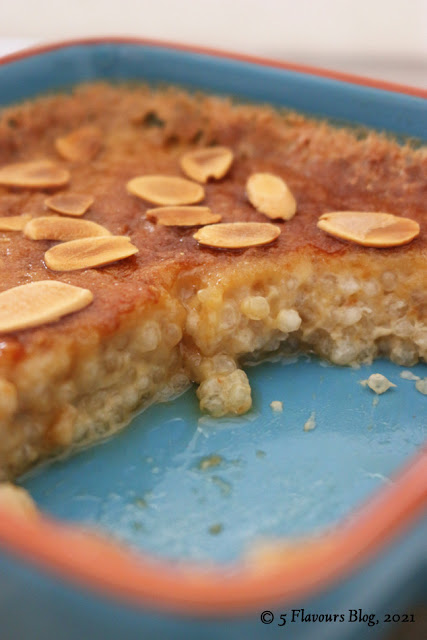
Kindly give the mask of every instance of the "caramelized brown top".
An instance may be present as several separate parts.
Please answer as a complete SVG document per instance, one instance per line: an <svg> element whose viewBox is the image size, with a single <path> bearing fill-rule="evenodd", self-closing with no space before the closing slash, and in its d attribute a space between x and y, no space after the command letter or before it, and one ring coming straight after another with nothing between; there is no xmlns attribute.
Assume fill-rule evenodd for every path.
<svg viewBox="0 0 427 640"><path fill-rule="evenodd" d="M0 123L0 165L48 158L71 173L70 183L53 193L77 192L94 196L94 203L84 217L105 226L115 235L127 235L139 250L138 254L110 266L65 273L53 272L46 267L42 256L54 243L47 241L33 241L16 232L0 232L7 242L0 242L0 291L32 281L52 279L89 289L94 293L94 303L82 311L51 326L19 332L0 339L0 358L11 351L22 353L22 347L48 342L57 334L114 331L120 316L147 302L157 303L163 287L170 290L179 272L197 267L214 273L240 260L263 258L276 262L279 256L300 251L333 254L427 254L427 155L425 150L414 151L373 133L360 135L347 129L337 129L295 114L280 114L267 107L233 106L229 100L203 96L192 97L175 89L153 92L147 88L113 88L103 84L77 88L73 95L42 98L4 111ZM152 205L128 193L126 185L132 178L146 174L157 174L183 177L179 162L184 152L213 145L228 147L234 154L233 164L224 179L205 184L205 198L200 204L221 215L223 223L241 221L265 222L266 218L250 204L245 193L247 178L255 172L276 174L284 180L296 198L298 211L291 220L274 222L282 230L279 237L272 245L230 252L200 246L193 237L194 229L159 226L144 216ZM343 210L382 211L415 219L421 226L421 234L410 245L389 249L373 249L355 246L327 235L317 227L318 217L323 213ZM102 132L103 142L96 156L89 162L69 162L58 154L55 141L88 124ZM0 215L48 215L45 199L53 190L33 190L0 186Z"/></svg>

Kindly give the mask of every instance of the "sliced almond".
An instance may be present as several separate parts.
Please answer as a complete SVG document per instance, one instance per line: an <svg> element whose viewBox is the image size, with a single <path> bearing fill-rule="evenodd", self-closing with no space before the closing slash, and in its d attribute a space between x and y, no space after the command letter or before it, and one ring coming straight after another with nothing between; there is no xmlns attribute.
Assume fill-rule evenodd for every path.
<svg viewBox="0 0 427 640"><path fill-rule="evenodd" d="M200 185L180 177L157 175L145 175L130 180L127 184L127 188L130 193L153 204L170 206L175 205L186 205L198 203L204 198L204 189Z"/></svg>
<svg viewBox="0 0 427 640"><path fill-rule="evenodd" d="M231 166L233 159L233 153L229 148L219 146L217 147L209 147L188 152L181 157L180 161L180 165L184 173L190 178L202 183L206 183L209 178L220 179L225 176Z"/></svg>
<svg viewBox="0 0 427 640"><path fill-rule="evenodd" d="M146 214L147 218L154 221L163 226L194 226L218 223L221 219L221 215L212 213L209 207L195 206L172 206L170 207L161 207L147 210Z"/></svg>
<svg viewBox="0 0 427 640"><path fill-rule="evenodd" d="M318 228L335 237L369 247L384 248L399 246L410 242L420 234L420 225L412 219L397 216L388 213L378 212L339 211L323 214L319 219L317 224Z"/></svg>
<svg viewBox="0 0 427 640"><path fill-rule="evenodd" d="M66 185L70 179L70 172L50 161L45 161L39 161L9 164L0 168L0 185L22 188L41 189L60 187Z"/></svg>
<svg viewBox="0 0 427 640"><path fill-rule="evenodd" d="M112 234L106 228L96 223L85 220L81 220L52 215L43 217L34 218L25 226L24 233L28 238L35 240L47 240L66 241L95 236L107 236Z"/></svg>
<svg viewBox="0 0 427 640"><path fill-rule="evenodd" d="M84 215L94 202L94 198L89 195L80 194L68 192L55 195L46 199L44 203L49 208L61 214L73 216L80 216Z"/></svg>
<svg viewBox="0 0 427 640"><path fill-rule="evenodd" d="M86 238L75 240L54 246L46 252L44 257L46 265L51 269L57 271L70 271L95 267L98 267L124 259L138 252L138 249L132 244L127 236L106 236L100 237Z"/></svg>
<svg viewBox="0 0 427 640"><path fill-rule="evenodd" d="M268 173L255 173L250 176L246 184L246 190L248 198L252 205L261 213L272 219L276 219L289 220L295 215L297 206L295 198L287 185L283 179L275 175Z"/></svg>
<svg viewBox="0 0 427 640"><path fill-rule="evenodd" d="M23 214L25 215L0 217L0 231L19 231L23 230L27 223L31 220L31 216L27 214Z"/></svg>
<svg viewBox="0 0 427 640"><path fill-rule="evenodd" d="M89 290L52 280L45 280L18 286L0 293L0 332L4 333L38 326L59 320L63 316L79 310L90 304L93 299L93 294Z"/></svg>
<svg viewBox="0 0 427 640"><path fill-rule="evenodd" d="M61 157L72 162L87 162L93 159L99 151L102 145L102 132L96 127L88 125L77 129L66 135L55 140L55 148Z"/></svg>
<svg viewBox="0 0 427 640"><path fill-rule="evenodd" d="M206 226L196 232L193 236L200 244L217 248L230 249L237 249L268 244L274 241L280 234L280 229L274 225L268 223L246 222L237 222L233 223L225 223Z"/></svg>

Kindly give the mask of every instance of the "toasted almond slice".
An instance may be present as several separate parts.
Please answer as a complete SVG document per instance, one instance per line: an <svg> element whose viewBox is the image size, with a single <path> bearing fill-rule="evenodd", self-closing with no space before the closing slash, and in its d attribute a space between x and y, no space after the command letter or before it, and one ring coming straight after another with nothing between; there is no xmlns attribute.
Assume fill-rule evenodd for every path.
<svg viewBox="0 0 427 640"><path fill-rule="evenodd" d="M24 215L0 217L0 231L19 231L23 230L26 225L31 219L31 215L25 214Z"/></svg>
<svg viewBox="0 0 427 640"><path fill-rule="evenodd" d="M224 223L206 226L196 232L193 236L200 244L217 248L232 249L237 249L268 244L274 241L280 234L280 229L274 225L269 223L245 222L237 222L233 223Z"/></svg>
<svg viewBox="0 0 427 640"><path fill-rule="evenodd" d="M0 485L0 510L6 510L16 515L33 518L39 514L35 503L28 492L24 489L7 482L2 482Z"/></svg>
<svg viewBox="0 0 427 640"><path fill-rule="evenodd" d="M46 199L44 203L49 208L61 214L73 216L80 216L84 215L94 202L94 198L90 195L80 194L68 192L69 193L60 193Z"/></svg>
<svg viewBox="0 0 427 640"><path fill-rule="evenodd" d="M353 242L368 247L385 248L403 245L410 242L420 234L420 227L418 223L410 219L381 212L338 211L324 214L319 218L317 226L327 233L335 237Z"/></svg>
<svg viewBox="0 0 427 640"><path fill-rule="evenodd" d="M272 219L276 219L289 220L296 214L296 201L291 191L283 179L275 175L268 173L255 173L250 176L246 184L246 190L248 198L252 205L261 213Z"/></svg>
<svg viewBox="0 0 427 640"><path fill-rule="evenodd" d="M184 173L190 178L202 183L206 183L209 178L220 179L225 176L231 166L233 159L233 152L227 147L218 146L199 149L185 153L180 160L180 166Z"/></svg>
<svg viewBox="0 0 427 640"><path fill-rule="evenodd" d="M24 234L29 238L35 240L47 240L66 241L95 236L107 236L112 234L104 227L91 221L75 219L52 215L52 216L37 217L28 222L24 230Z"/></svg>
<svg viewBox="0 0 427 640"><path fill-rule="evenodd" d="M0 185L22 188L41 189L60 187L66 185L70 179L70 173L65 169L48 160L39 161L9 164L0 168Z"/></svg>
<svg viewBox="0 0 427 640"><path fill-rule="evenodd" d="M197 206L172 206L170 207L161 207L147 210L146 214L147 218L156 222L160 225L167 226L194 226L218 223L221 219L221 215L212 213L209 207Z"/></svg>
<svg viewBox="0 0 427 640"><path fill-rule="evenodd" d="M96 127L89 125L77 129L62 137L55 139L55 148L61 157L72 162L87 162L93 159L99 151L102 145L102 132Z"/></svg>
<svg viewBox="0 0 427 640"><path fill-rule="evenodd" d="M46 252L44 257L46 265L51 269L57 271L70 271L103 266L116 261L124 259L138 252L138 249L132 244L127 236L106 236L98 237L86 238L75 240L54 246Z"/></svg>
<svg viewBox="0 0 427 640"><path fill-rule="evenodd" d="M0 332L4 333L38 326L58 320L63 316L79 310L90 304L93 299L93 294L89 290L52 280L45 280L18 286L0 293Z"/></svg>
<svg viewBox="0 0 427 640"><path fill-rule="evenodd" d="M145 175L130 180L127 184L127 188L130 193L153 204L169 206L178 205L186 205L198 203L204 198L204 189L200 185L180 177L157 175Z"/></svg>

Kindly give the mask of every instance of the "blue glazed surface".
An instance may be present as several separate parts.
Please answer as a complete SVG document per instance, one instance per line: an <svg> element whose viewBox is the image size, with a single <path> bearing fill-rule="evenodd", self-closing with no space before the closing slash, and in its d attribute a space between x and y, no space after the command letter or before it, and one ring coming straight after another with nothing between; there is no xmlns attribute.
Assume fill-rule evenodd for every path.
<svg viewBox="0 0 427 640"><path fill-rule="evenodd" d="M76 83L100 79L119 81L137 79L152 82L178 83L186 86L294 108L316 115L340 119L399 134L427 140L427 101L420 98L291 71L266 67L250 63L171 49L164 47L154 47L131 44L99 44L95 45L76 45L34 56L0 67L0 104L8 104L44 91L60 89Z"/></svg>
<svg viewBox="0 0 427 640"><path fill-rule="evenodd" d="M371 493L390 481L390 477L426 438L427 400L415 388L414 382L400 378L401 367L382 360L357 370L328 366L314 359L301 358L296 362L266 363L247 369L253 391L254 409L244 417L216 420L200 414L193 388L173 402L151 407L134 420L132 426L104 444L52 465L28 477L24 484L42 507L59 518L97 526L144 550L167 557L222 561L233 561L255 540L265 537L292 536L314 533L342 518ZM398 386L379 397L359 383L373 372L381 372ZM269 406L272 400L284 401L283 413L275 413ZM316 428L308 432L302 428L314 411ZM427 365L419 365L411 370L421 377L427 376Z"/></svg>
<svg viewBox="0 0 427 640"><path fill-rule="evenodd" d="M383 622L385 614L415 614L415 623L420 622L415 606L426 602L425 563L425 544L427 525L426 521L400 539L360 572L307 600L277 604L266 602L251 614L236 616L230 619L219 616L206 617L173 615L143 608L132 608L64 582L17 560L12 556L0 553L0 615L2 640L117 640L197 640L260 640L283 637L294 640L361 640L386 637L397 631L397 624ZM303 609L308 613L335 613L344 615L344 622L328 623L292 622L292 609ZM371 628L365 622L349 622L349 610L361 608L363 615L374 615L380 622ZM262 610L271 610L275 616L274 622L267 626L259 622ZM400 622L399 627L407 632L406 638L410 639L414 624ZM279 626L281 614L286 614L287 623L285 628Z"/></svg>
<svg viewBox="0 0 427 640"><path fill-rule="evenodd" d="M369 370L339 369L301 360L296 364L266 363L249 371L255 399L252 415L235 421L214 422L199 415L192 389L174 403L150 408L127 430L112 441L28 477L24 482L43 509L63 519L96 524L142 549L167 557L224 560L236 559L259 536L298 535L319 530L341 518L383 484L421 444L427 422L426 398L415 391L412 382L399 378L399 367L379 361ZM176 83L303 110L310 113L427 139L427 100L287 71L170 49L127 44L73 45L0 66L0 103L7 104L46 91L60 89L81 81L138 79ZM197 620L133 609L75 587L0 552L0 600L1 640L95 638L206 639L263 638L284 633L278 626L261 627L257 613L231 620ZM381 613L390 605L395 613L424 595L421 590L427 523L420 523L357 574L317 596L293 606L326 613L360 607ZM300 625L286 626L287 637L321 639L378 637L391 629L381 624L373 628L350 625L325 627ZM372 371L381 371L399 386L373 403L373 394L357 383ZM200 462L212 453L222 457L219 465L201 471ZM284 414L273 414L268 404L273 400L284 400ZM317 428L305 433L302 427L314 410ZM425 364L416 371L426 377ZM209 529L213 525L223 525L220 531ZM293 604L284 603L284 612Z"/></svg>

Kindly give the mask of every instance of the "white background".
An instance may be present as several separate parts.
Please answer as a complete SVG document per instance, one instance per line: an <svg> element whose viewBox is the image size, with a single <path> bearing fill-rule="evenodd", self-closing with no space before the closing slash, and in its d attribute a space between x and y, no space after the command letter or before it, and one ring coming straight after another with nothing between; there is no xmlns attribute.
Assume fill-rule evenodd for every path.
<svg viewBox="0 0 427 640"><path fill-rule="evenodd" d="M0 49L1 53L28 44L92 35L131 35L215 47L342 70L419 86L427 87L427 0L113 0L0 0Z"/></svg>

